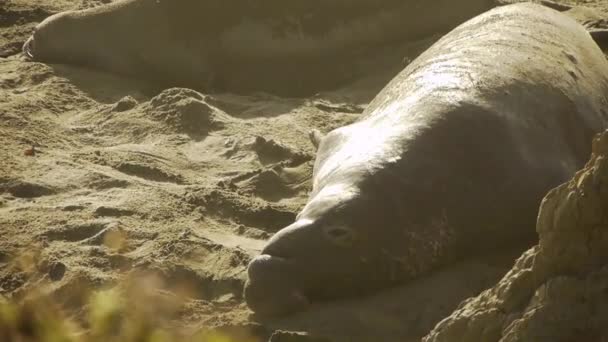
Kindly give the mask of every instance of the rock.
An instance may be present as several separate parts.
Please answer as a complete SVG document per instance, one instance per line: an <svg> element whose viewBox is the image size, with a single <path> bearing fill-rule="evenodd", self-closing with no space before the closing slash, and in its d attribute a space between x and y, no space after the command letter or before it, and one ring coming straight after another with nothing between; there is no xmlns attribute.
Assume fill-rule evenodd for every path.
<svg viewBox="0 0 608 342"><path fill-rule="evenodd" d="M591 159L570 181L550 191L541 203L537 224L539 244L526 252L517 260L514 266L496 286L462 303L454 313L439 323L422 341L430 342L456 341L461 342L563 341L598 341L608 337L608 130L594 139Z"/></svg>
<svg viewBox="0 0 608 342"><path fill-rule="evenodd" d="M54 281L56 281L61 280L64 276L66 272L66 265L60 262L55 262L50 265L48 274L50 279Z"/></svg>

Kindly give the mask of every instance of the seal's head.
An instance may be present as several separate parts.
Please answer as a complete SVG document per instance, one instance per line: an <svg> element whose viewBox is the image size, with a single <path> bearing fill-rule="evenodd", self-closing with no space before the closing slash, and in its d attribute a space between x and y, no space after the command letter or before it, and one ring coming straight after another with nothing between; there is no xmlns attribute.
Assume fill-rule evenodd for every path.
<svg viewBox="0 0 608 342"><path fill-rule="evenodd" d="M32 35L25 43L23 47L23 52L28 59L48 63L76 65L89 67L129 74L145 65L145 60L141 59L135 49L140 43L135 27L132 32L122 32L112 23L118 21L113 14L102 11L90 13L86 11L67 11L50 16L36 26Z"/></svg>
<svg viewBox="0 0 608 342"><path fill-rule="evenodd" d="M392 239L383 226L384 233L377 235L378 227L390 224L391 217L385 217L386 208L381 207L381 201L376 201L356 187L340 184L326 186L313 196L294 222L274 235L258 257L254 258L249 265L248 272L249 279L245 287L245 299L250 308L261 315L279 315L302 310L313 301L356 295L380 287L390 281L391 273L394 281L399 280L387 262L388 250L393 247L386 241Z"/></svg>
<svg viewBox="0 0 608 342"><path fill-rule="evenodd" d="M80 41L79 37L83 34L74 23L72 12L61 12L47 18L35 27L34 32L23 46L23 52L28 59L37 61L54 62L76 62L84 57L82 53L88 50L86 46L80 46L76 52L73 47L79 45Z"/></svg>
<svg viewBox="0 0 608 342"><path fill-rule="evenodd" d="M208 63L209 42L204 38L199 38L190 28L192 20L181 13L175 13L180 7L179 2L131 1L119 1L92 9L63 12L50 16L37 25L33 34L23 46L24 55L31 60L48 63L77 65L150 80L169 86L184 86L198 88L205 88L213 75Z"/></svg>

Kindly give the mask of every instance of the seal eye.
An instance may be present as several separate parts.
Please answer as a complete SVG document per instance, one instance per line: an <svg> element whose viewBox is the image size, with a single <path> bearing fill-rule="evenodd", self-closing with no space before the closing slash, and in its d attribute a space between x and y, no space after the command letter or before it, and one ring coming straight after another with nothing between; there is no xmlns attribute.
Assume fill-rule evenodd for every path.
<svg viewBox="0 0 608 342"><path fill-rule="evenodd" d="M330 226L323 230L327 238L334 243L341 246L348 246L352 245L355 239L355 235L352 230L347 227L341 226Z"/></svg>

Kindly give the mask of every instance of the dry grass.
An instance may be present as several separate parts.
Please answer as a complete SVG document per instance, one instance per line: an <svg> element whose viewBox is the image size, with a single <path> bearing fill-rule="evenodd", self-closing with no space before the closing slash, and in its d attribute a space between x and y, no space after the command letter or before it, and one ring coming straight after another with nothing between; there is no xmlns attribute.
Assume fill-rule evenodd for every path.
<svg viewBox="0 0 608 342"><path fill-rule="evenodd" d="M179 324L181 311L191 294L192 289L186 284L174 287L169 292L162 278L153 273L141 272L133 272L117 284L104 289L92 289L85 285L73 287L66 291L51 291L43 285L19 295L18 299L8 299L0 295L0 342L85 342L132 342L172 342L176 341L201 342L256 342L260 340L247 334L229 335L217 331L209 330L190 331ZM29 252L21 255L13 260L12 267L17 272L29 272L36 267L36 253Z"/></svg>
<svg viewBox="0 0 608 342"><path fill-rule="evenodd" d="M154 296L131 293L130 295L121 289L110 289L91 292L88 303L80 312L69 312L50 297L37 294L19 301L0 300L0 341L7 342L37 341L44 342L79 342L83 341L104 342L122 341L157 342L189 341L196 342L254 342L256 338L243 336L238 339L218 332L202 331L190 334L172 326L171 317L180 306L178 299L158 294Z"/></svg>

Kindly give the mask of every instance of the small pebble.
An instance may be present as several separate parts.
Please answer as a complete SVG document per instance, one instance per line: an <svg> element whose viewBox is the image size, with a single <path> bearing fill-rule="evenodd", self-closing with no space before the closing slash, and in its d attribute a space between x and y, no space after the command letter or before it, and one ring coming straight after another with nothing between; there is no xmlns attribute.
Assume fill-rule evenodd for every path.
<svg viewBox="0 0 608 342"><path fill-rule="evenodd" d="M66 270L66 266L63 263L59 262L55 262L50 265L49 273L48 273L51 280L56 281L61 280L65 274Z"/></svg>
<svg viewBox="0 0 608 342"><path fill-rule="evenodd" d="M32 147L25 150L24 153L25 156L35 156L37 151L36 150L34 146L32 146Z"/></svg>

